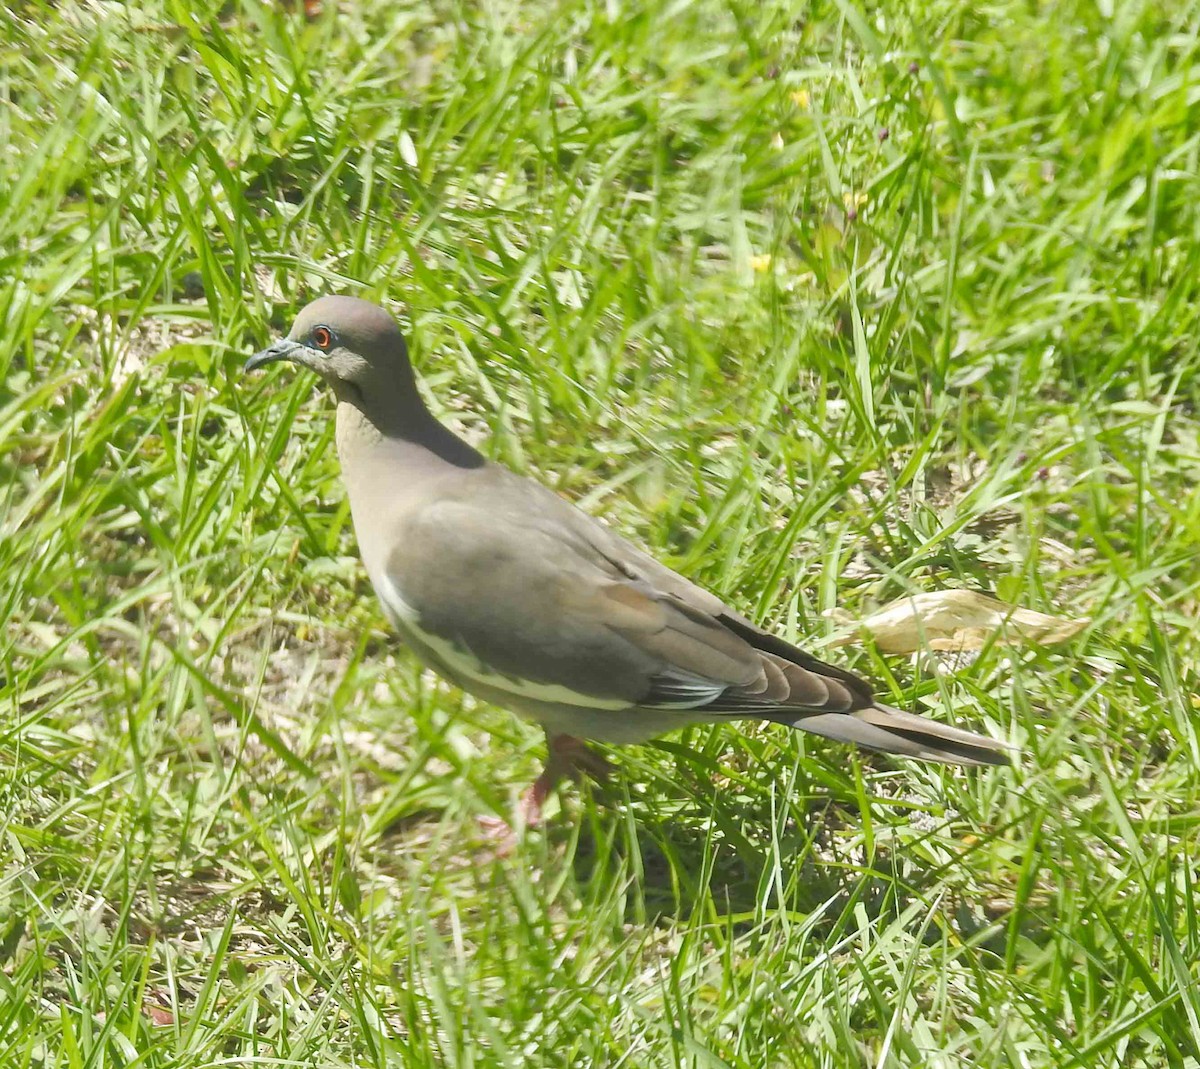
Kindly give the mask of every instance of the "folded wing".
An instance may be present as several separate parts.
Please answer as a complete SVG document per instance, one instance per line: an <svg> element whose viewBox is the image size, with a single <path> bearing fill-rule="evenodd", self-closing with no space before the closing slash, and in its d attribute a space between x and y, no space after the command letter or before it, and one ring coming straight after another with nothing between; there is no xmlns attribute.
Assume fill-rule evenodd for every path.
<svg viewBox="0 0 1200 1069"><path fill-rule="evenodd" d="M515 477L490 508L486 493L455 500L438 499L407 516L399 539L406 549L389 560L385 603L438 647L443 663L453 662L459 678L478 680L518 698L535 698L626 717L645 711L678 713L679 722L744 717L769 719L858 745L930 760L967 764L1008 763L1001 746L989 739L877 704L868 685L853 674L826 664L770 634L540 486ZM418 567L435 553L440 558L438 569ZM513 484L533 500L522 501Z"/></svg>

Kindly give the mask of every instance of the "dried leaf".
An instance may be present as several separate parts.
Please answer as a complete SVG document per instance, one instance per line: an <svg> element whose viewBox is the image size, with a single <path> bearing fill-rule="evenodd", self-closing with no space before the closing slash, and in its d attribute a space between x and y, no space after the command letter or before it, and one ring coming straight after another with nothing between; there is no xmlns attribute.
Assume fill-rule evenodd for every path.
<svg viewBox="0 0 1200 1069"><path fill-rule="evenodd" d="M170 995L167 991L160 988L151 988L146 991L143 1003L143 1011L153 1024L159 1026L165 1026L172 1025L175 1020L171 1007Z"/></svg>
<svg viewBox="0 0 1200 1069"><path fill-rule="evenodd" d="M1065 642L1089 625L1089 618L1063 618L1013 606L977 592L966 590L945 590L919 594L898 599L858 622L857 629L870 635L882 652L902 654L924 649L961 651L979 649L990 641L1011 645L1023 641L1043 645ZM833 645L845 645L857 641L858 635L850 634L835 641Z"/></svg>

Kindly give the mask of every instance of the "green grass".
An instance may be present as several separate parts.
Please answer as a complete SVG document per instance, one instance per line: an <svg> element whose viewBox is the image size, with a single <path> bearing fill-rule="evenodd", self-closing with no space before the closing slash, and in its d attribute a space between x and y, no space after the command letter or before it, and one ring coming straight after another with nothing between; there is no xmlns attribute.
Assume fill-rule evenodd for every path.
<svg viewBox="0 0 1200 1069"><path fill-rule="evenodd" d="M1195 1066L1200 1063L1200 759L1196 691L1200 573L1200 5L1189 3L683 2L649 8L575 0L340 4L310 22L274 3L116 5L18 3L0 22L0 822L0 1065L22 1069L190 1066ZM779 633L821 650L835 606L857 618L902 593L963 586L1092 624L1062 648L993 647L940 671L869 648L831 649L895 702L1008 738L1024 753L1015 769L966 773L878 759L777 728L701 729L610 754L621 772L607 788L563 792L561 812L503 861L481 847L476 817L508 812L542 756L540 732L425 675L392 639L359 565L332 443L332 406L310 377L286 370L243 381L239 367L311 296L336 290L380 297L401 315L436 411L497 458L552 485Z"/></svg>

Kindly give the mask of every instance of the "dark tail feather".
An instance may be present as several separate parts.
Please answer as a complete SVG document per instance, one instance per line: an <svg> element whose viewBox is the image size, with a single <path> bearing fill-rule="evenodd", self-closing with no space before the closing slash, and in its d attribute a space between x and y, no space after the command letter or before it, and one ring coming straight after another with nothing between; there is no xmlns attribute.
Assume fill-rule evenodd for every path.
<svg viewBox="0 0 1200 1069"><path fill-rule="evenodd" d="M785 721L794 727L826 737L880 751L928 761L970 766L1010 764L1009 747L988 737L908 713L882 703L850 712L818 713L789 718Z"/></svg>

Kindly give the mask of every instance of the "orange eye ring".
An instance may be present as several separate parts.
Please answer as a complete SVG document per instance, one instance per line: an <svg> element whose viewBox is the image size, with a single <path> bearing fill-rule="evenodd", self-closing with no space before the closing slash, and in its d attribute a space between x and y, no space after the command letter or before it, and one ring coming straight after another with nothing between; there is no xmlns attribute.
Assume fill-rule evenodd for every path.
<svg viewBox="0 0 1200 1069"><path fill-rule="evenodd" d="M312 339L317 348L323 351L327 351L333 346L334 338L332 331L327 326L316 326L312 332Z"/></svg>

